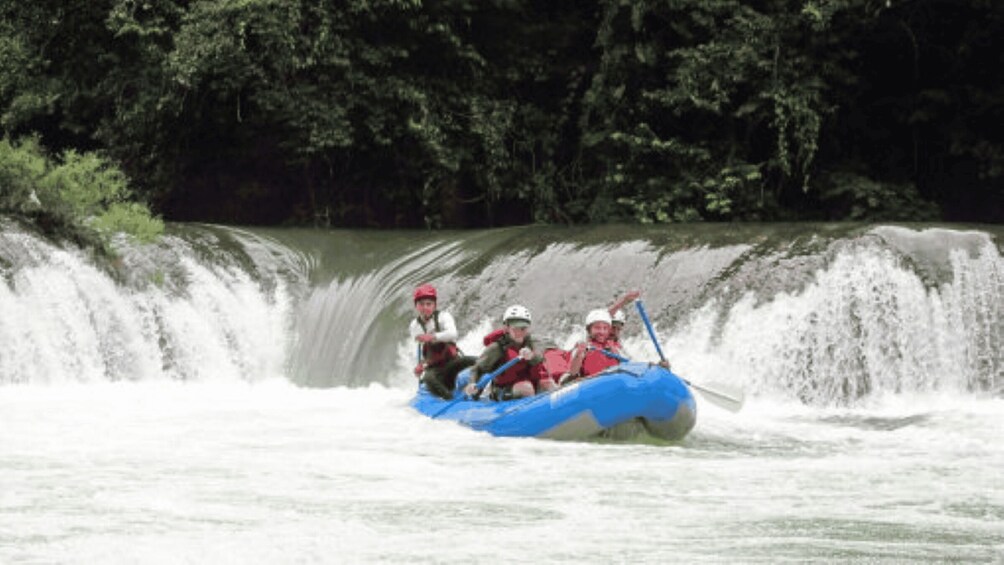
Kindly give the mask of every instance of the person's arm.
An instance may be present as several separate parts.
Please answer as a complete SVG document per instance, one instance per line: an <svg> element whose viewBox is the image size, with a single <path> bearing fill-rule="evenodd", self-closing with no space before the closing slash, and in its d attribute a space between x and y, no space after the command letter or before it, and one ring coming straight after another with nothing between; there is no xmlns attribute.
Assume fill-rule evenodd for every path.
<svg viewBox="0 0 1004 565"><path fill-rule="evenodd" d="M627 304L639 298L642 292L638 290L631 290L625 294L608 308L609 315L613 315Z"/></svg>
<svg viewBox="0 0 1004 565"><path fill-rule="evenodd" d="M537 346L536 341L529 337L527 345L533 355L528 359L525 360L529 366L534 366L539 364L544 361L543 351Z"/></svg>
<svg viewBox="0 0 1004 565"><path fill-rule="evenodd" d="M416 319L413 318L409 326L409 333L412 340L417 341L418 336L424 333ZM424 371L425 367L423 359L418 359L415 367L413 371L416 377L420 376Z"/></svg>
<svg viewBox="0 0 1004 565"><path fill-rule="evenodd" d="M569 365L568 373L575 377L581 376L581 372L582 366L586 352L586 345L584 342L580 342L575 345Z"/></svg>
<svg viewBox="0 0 1004 565"><path fill-rule="evenodd" d="M502 356L502 350L498 342L494 342L484 349L476 362L472 371L472 375L475 380L482 375L489 373L498 366Z"/></svg>
<svg viewBox="0 0 1004 565"><path fill-rule="evenodd" d="M586 344L583 342L578 342L570 352L571 356L567 371L560 376L558 380L558 384L565 384L581 377L581 370L586 350Z"/></svg>
<svg viewBox="0 0 1004 565"><path fill-rule="evenodd" d="M469 395L475 393L477 383L483 375L490 373L499 363L502 356L502 352L501 348L497 342L494 342L484 349L471 369L470 379L465 389L465 393Z"/></svg>
<svg viewBox="0 0 1004 565"><path fill-rule="evenodd" d="M458 334L454 318L447 312L439 312L439 323L441 331L433 334L436 342L456 342L458 338Z"/></svg>

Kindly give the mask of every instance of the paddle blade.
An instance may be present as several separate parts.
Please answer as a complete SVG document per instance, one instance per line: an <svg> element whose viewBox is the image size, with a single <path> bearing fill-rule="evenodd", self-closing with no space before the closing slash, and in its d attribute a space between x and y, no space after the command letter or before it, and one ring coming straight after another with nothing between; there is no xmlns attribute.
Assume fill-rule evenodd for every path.
<svg viewBox="0 0 1004 565"><path fill-rule="evenodd" d="M689 381L685 381L689 385L696 390L701 393L703 397L711 403L730 411L737 412L741 409L744 403L745 397L744 393L738 388L719 383L706 383L700 384Z"/></svg>

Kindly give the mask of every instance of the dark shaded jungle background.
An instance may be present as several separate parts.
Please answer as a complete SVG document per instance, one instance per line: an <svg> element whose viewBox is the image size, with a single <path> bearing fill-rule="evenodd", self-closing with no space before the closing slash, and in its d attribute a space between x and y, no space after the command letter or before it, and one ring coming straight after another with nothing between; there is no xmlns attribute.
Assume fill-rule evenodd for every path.
<svg viewBox="0 0 1004 565"><path fill-rule="evenodd" d="M384 0L145 0L0 0L0 128L7 140L29 139L57 161L69 151L99 155L124 171L137 198L166 220L248 224L362 227L484 227L525 223L835 220L1004 221L1004 80L1004 2L992 0L666 0L662 1Z"/></svg>

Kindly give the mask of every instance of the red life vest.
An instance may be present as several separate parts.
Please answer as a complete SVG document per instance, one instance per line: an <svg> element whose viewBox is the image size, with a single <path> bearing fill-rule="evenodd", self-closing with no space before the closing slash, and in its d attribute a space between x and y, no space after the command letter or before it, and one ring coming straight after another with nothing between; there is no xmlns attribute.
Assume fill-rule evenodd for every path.
<svg viewBox="0 0 1004 565"><path fill-rule="evenodd" d="M423 359L425 363L426 367L439 367L458 356L458 350L455 342L426 342L422 346ZM438 309L433 314L432 319L434 323L434 333L441 331L438 320ZM422 329L425 330L425 323L420 316L417 320Z"/></svg>
<svg viewBox="0 0 1004 565"><path fill-rule="evenodd" d="M536 384L539 380L550 379L557 381L558 376L567 370L569 361L567 352L559 349L549 349L544 352L544 362L534 367L535 371L531 373L530 380ZM486 347L506 336L507 332L505 328L499 328L487 334L483 338L483 342ZM510 357L505 360L507 361L513 357Z"/></svg>
<svg viewBox="0 0 1004 565"><path fill-rule="evenodd" d="M570 353L559 348L549 348L544 351L544 362L538 365L540 379L551 379L557 383L561 375L568 371L570 363Z"/></svg>
<svg viewBox="0 0 1004 565"><path fill-rule="evenodd" d="M502 336L506 335L506 328L499 328L487 334L483 338L483 343L485 347L489 346L492 343L499 340Z"/></svg>
<svg viewBox="0 0 1004 565"><path fill-rule="evenodd" d="M540 378L540 373L537 366L530 366L527 361L517 363L493 379L494 386L503 387L508 386L523 380L529 380L534 383L538 382ZM529 339L525 340L523 344L517 346L506 336L497 340L499 346L502 350L502 356L496 368L514 358L519 357L519 350L523 347L532 347L532 343Z"/></svg>
<svg viewBox="0 0 1004 565"><path fill-rule="evenodd" d="M597 374L610 367L618 365L619 361L603 353L600 349L605 349L613 353L620 354L620 348L617 343L609 340L603 343L590 340L587 345L591 348L596 348L586 352L581 369L581 373L583 377L587 377Z"/></svg>

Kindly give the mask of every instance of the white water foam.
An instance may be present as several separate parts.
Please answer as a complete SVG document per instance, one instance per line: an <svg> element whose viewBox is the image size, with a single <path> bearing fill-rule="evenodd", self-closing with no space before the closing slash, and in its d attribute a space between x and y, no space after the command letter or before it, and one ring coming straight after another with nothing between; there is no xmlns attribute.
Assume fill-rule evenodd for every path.
<svg viewBox="0 0 1004 565"><path fill-rule="evenodd" d="M951 252L952 281L929 288L890 251L865 247L840 252L827 268L818 272L814 281L798 294L780 293L767 302L759 302L750 292L724 313L714 300L695 313L670 337L668 346L683 374L729 382L766 396L794 397L811 404L852 404L872 395L930 391L998 391L1004 384L1004 355L1000 346L1004 333L1004 314L996 305L1004 304L1004 262L993 246L986 244L975 257L963 251Z"/></svg>
<svg viewBox="0 0 1004 565"><path fill-rule="evenodd" d="M207 264L196 258L181 239L169 237L161 244L169 248L176 261L172 268L184 281L181 289L151 283L139 288L120 285L106 272L94 267L81 251L60 248L32 236L4 232L4 246L20 248L23 261L0 286L0 383L46 383L154 379L241 379L254 380L283 373L289 333L291 301L286 282L280 278L268 289L242 268Z"/></svg>
<svg viewBox="0 0 1004 565"><path fill-rule="evenodd" d="M1000 400L913 398L913 405L874 410L826 409L756 399L740 414L704 411L688 440L676 445L597 444L497 438L422 416L406 407L411 389L365 388L302 389L278 378L257 383L160 381L0 388L0 562L196 563L468 562L742 562L775 563L779 561L988 562L1003 556L1004 491L999 471L1004 462Z"/></svg>
<svg viewBox="0 0 1004 565"><path fill-rule="evenodd" d="M0 287L0 375L7 382L49 386L0 386L0 563L228 563L433 562L437 563L616 562L992 562L1004 559L1004 486L1000 469L1004 467L1004 402L979 394L999 381L1000 358L979 349L992 344L1001 313L978 309L980 304L999 304L1000 259L996 253L958 256L952 281L932 288L917 283L894 255L876 250L837 257L805 290L759 303L750 295L725 313L713 302L675 329L655 325L676 372L695 381L727 381L755 393L738 415L700 404L697 426L685 441L671 445L576 443L497 438L419 415L406 406L413 392L414 345L401 341L393 376L374 375L400 387L299 389L288 382L281 362L291 306L284 284L264 285L234 265L207 266L180 241L178 268L187 284L122 288L76 255L32 241L20 245L38 255L11 273ZM864 397L821 407L811 393L846 366L875 370ZM636 315L629 312L627 349L632 358L655 359L655 352ZM962 363L969 375L917 376L906 370L927 363ZM464 351L475 354L493 319L461 328ZM578 325L564 336L566 346L584 332ZM333 382L350 382L354 375L335 374ZM105 349L112 347L128 352L119 358ZM901 348L876 347L877 338ZM801 353L785 354L782 343Z"/></svg>

